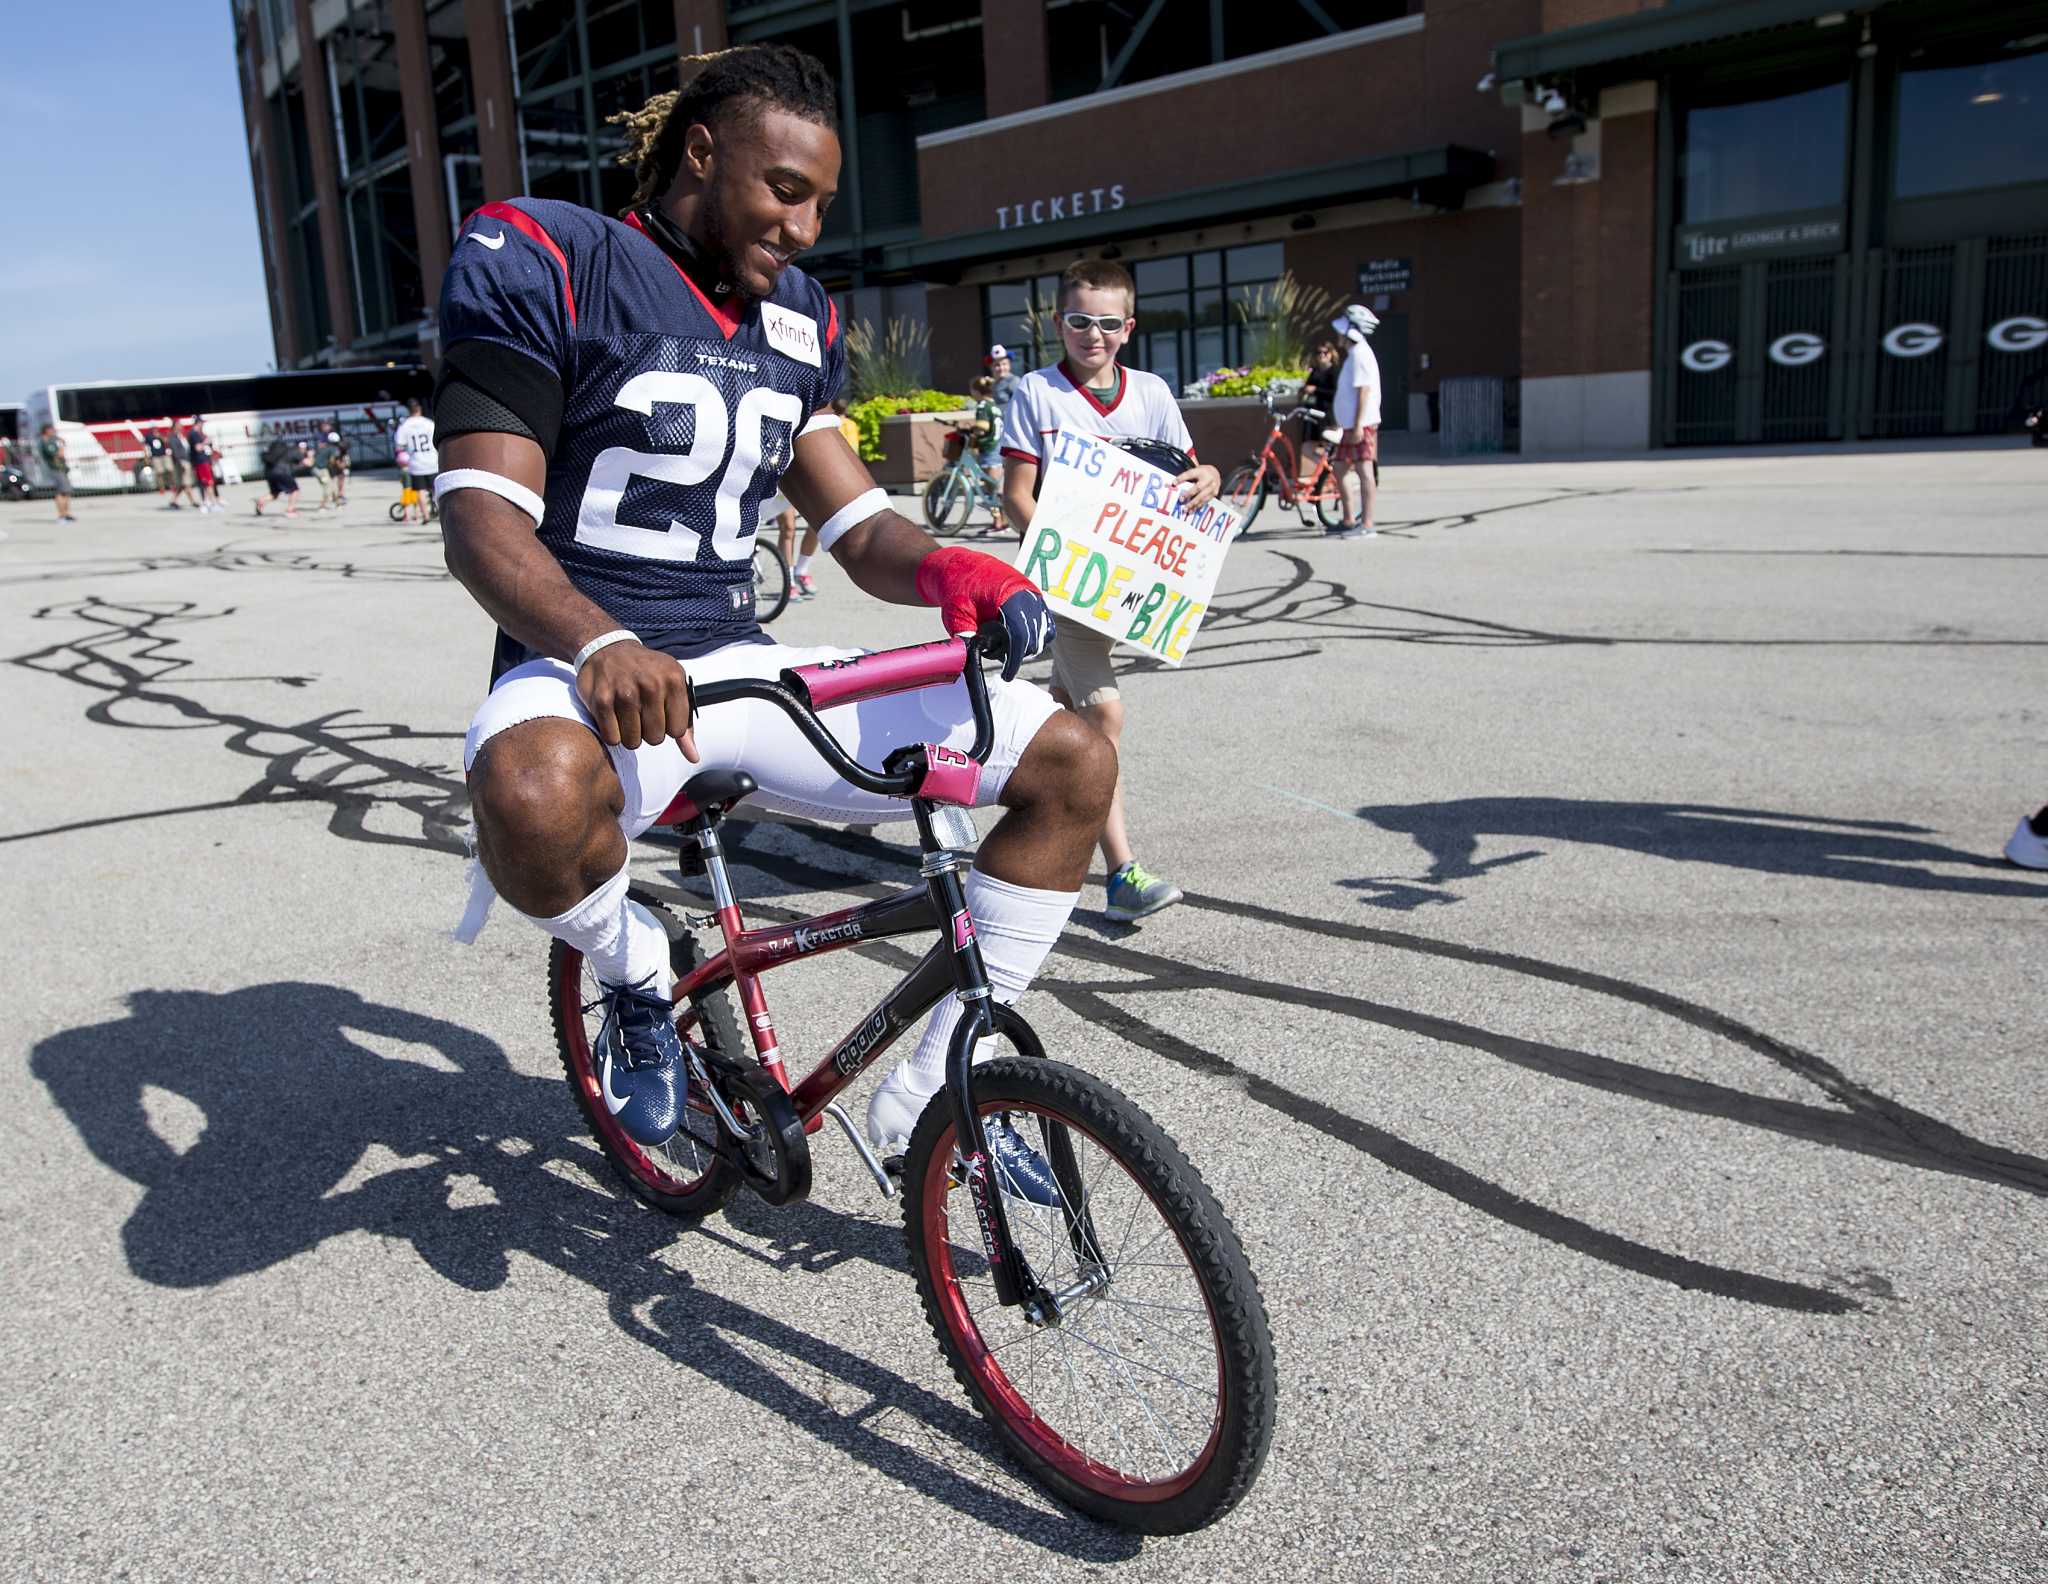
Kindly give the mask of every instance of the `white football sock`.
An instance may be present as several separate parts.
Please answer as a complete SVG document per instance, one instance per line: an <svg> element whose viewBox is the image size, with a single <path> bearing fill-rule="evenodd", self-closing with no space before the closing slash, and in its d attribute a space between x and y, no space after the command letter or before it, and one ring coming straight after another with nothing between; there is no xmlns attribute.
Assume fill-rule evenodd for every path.
<svg viewBox="0 0 2048 1584"><path fill-rule="evenodd" d="M618 873L565 913L546 918L529 915L547 933L579 951L602 983L610 985L637 985L652 978L652 988L667 996L673 984L667 935L651 912L628 898L629 866L622 865Z"/></svg>
<svg viewBox="0 0 2048 1584"><path fill-rule="evenodd" d="M1032 889L996 879L977 869L969 871L964 888L994 999L1006 1005L1015 1003L1036 975L1057 940L1081 893ZM869 1104L869 1134L878 1141L905 1135L928 1098L944 1086L947 1052L962 1009L956 995L949 994L934 1011L914 1054L886 1075Z"/></svg>

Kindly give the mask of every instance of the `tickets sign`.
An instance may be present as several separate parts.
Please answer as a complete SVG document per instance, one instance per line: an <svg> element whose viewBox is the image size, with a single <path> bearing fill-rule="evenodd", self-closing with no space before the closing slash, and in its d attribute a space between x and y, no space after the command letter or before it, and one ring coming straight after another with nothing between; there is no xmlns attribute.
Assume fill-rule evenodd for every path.
<svg viewBox="0 0 2048 1584"><path fill-rule="evenodd" d="M1180 503L1168 472L1080 432L1060 431L1046 447L1040 496L1014 565L1045 592L1051 610L1179 667L1208 607L1228 547L1243 525L1220 500L1191 510Z"/></svg>

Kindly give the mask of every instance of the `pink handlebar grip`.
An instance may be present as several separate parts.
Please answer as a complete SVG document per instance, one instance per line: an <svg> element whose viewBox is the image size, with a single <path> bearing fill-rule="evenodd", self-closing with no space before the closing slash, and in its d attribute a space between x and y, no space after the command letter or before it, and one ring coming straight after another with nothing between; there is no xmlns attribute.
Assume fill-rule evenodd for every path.
<svg viewBox="0 0 2048 1584"><path fill-rule="evenodd" d="M788 669L784 679L800 684L812 707L819 710L954 681L963 674L967 649L964 640L950 639Z"/></svg>

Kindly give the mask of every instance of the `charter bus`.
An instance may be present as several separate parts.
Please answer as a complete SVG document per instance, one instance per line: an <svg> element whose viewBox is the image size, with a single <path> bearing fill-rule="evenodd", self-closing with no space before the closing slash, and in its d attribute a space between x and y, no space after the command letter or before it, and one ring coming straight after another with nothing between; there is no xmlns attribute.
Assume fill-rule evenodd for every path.
<svg viewBox="0 0 2048 1584"><path fill-rule="evenodd" d="M64 442L73 488L82 491L135 488L135 469L147 458L146 437L155 430L204 418L207 433L221 452L227 481L260 475L262 450L277 438L312 441L332 428L348 436L356 467L392 461L391 431L404 415L407 398L429 396L432 378L424 368L412 364L261 374L204 376L141 381L84 382L41 387L30 394L20 423L23 436L38 437L44 423L53 423ZM30 483L46 488L50 482L33 445L24 446Z"/></svg>

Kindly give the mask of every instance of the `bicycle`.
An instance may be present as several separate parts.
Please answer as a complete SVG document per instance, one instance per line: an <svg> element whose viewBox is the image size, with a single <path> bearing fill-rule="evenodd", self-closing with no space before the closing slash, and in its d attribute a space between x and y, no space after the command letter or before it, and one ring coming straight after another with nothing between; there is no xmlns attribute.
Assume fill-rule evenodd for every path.
<svg viewBox="0 0 2048 1584"><path fill-rule="evenodd" d="M1283 418L1277 412L1271 390L1261 393L1271 427L1258 457L1235 468L1224 485L1224 495L1248 527L1271 495L1277 494L1282 506L1295 509L1303 525L1308 526L1308 508L1311 503L1325 528L1339 527L1343 520L1343 497L1325 445L1308 480L1300 479L1297 452L1284 427L1289 421L1302 420L1305 431L1324 422L1327 415L1319 409L1299 405Z"/></svg>
<svg viewBox="0 0 2048 1584"><path fill-rule="evenodd" d="M982 665L991 648L980 638L933 643L692 687L693 712L748 698L776 704L837 773L857 787L910 800L922 856L918 883L855 907L769 928L744 929L717 827L757 786L744 770L713 769L693 776L660 818L679 833L683 873L707 876L723 947L707 957L684 922L642 893L670 932L677 1019L690 1081L683 1130L656 1150L633 1143L607 1107L591 1050L602 1012L597 983L578 953L555 941L549 963L550 1011L570 1087L607 1160L636 1198L681 1219L703 1218L744 1187L772 1206L806 1197L812 1181L809 1135L833 1118L885 1198L898 1197L897 1181L835 1097L950 993L962 1004L943 1089L926 1108L899 1163L909 1259L928 1322L953 1373L1012 1457L1046 1489L1089 1516L1144 1533L1184 1533L1213 1523L1245 1496L1265 1460L1275 1417L1274 1349L1257 1283L1229 1220L1176 1144L1132 1101L1106 1082L1050 1058L1022 1016L992 999L961 880L966 816L995 733ZM865 942L935 930L940 938L801 1082L791 1083L760 982L767 971ZM976 732L969 752L926 743L895 748L877 771L851 760L816 712L903 691L964 681ZM1043 1153L1058 1192L1044 1207L1010 1194L983 1128L999 1116ZM976 1064L977 1045L997 1035L1016 1053ZM727 988L736 986L754 1050L746 1052Z"/></svg>
<svg viewBox="0 0 2048 1584"><path fill-rule="evenodd" d="M923 497L925 521L935 533L952 533L956 527L964 530L977 510L989 512L992 525L983 532L997 532L1002 527L1002 505L999 486L972 450L972 437L958 429L947 434L948 451L958 444L961 454L951 457L929 483Z"/></svg>
<svg viewBox="0 0 2048 1584"><path fill-rule="evenodd" d="M424 508L424 521L429 522L437 521L439 516L438 501L430 487L419 492L422 498L420 503ZM407 520L408 505L401 500L390 503L387 509L389 520L395 523Z"/></svg>
<svg viewBox="0 0 2048 1584"><path fill-rule="evenodd" d="M756 620L763 625L770 623L784 611L790 599L793 581L789 565L776 544L757 534L752 557L752 568Z"/></svg>

